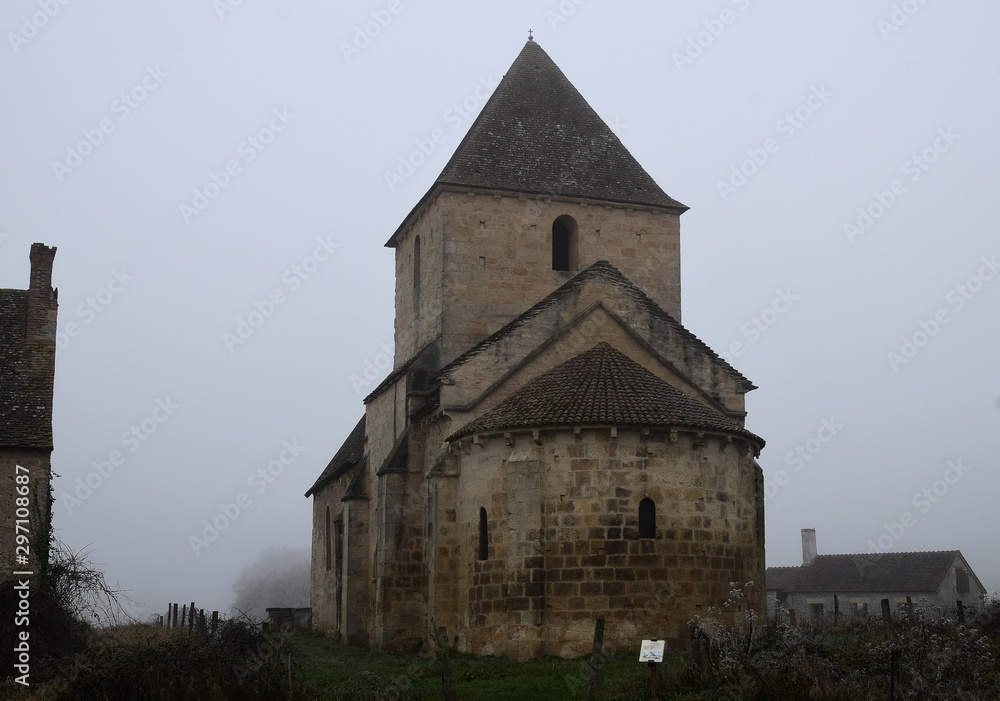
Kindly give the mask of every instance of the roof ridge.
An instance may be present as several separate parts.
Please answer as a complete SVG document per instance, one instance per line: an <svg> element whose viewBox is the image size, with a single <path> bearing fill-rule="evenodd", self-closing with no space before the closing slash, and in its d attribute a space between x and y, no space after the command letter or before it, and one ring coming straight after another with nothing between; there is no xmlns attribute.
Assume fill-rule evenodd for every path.
<svg viewBox="0 0 1000 701"><path fill-rule="evenodd" d="M565 297L591 279L603 277L612 279L625 287L639 303L656 316L667 322L683 338L692 343L706 354L714 362L720 365L723 370L741 382L747 390L754 389L755 385L720 356L709 346L659 305L609 261L601 259L584 269L499 329L474 345L442 367L434 376L435 379L446 377L455 369L485 350Z"/></svg>
<svg viewBox="0 0 1000 701"><path fill-rule="evenodd" d="M863 556L901 555L916 554L942 554L961 553L957 548L952 550L922 550L900 551L886 551L874 553L835 553L817 554L816 557L830 557Z"/></svg>

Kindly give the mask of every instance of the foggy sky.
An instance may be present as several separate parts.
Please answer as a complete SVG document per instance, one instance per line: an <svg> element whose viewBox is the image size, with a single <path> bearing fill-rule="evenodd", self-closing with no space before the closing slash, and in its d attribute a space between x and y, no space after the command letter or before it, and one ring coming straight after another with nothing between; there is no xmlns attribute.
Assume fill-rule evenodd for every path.
<svg viewBox="0 0 1000 701"><path fill-rule="evenodd" d="M1000 588L997 450L1000 416L1000 248L996 220L1000 7L985 0L815 3L721 0L712 3L466 2L102 2L8 0L0 10L0 80L6 108L0 112L0 287L27 287L30 243L55 244L60 330L54 413L55 528L70 545L84 547L138 601L137 616L163 612L170 600L227 610L236 578L268 546L309 547L311 504L303 496L363 412L362 398L386 375L392 343L394 253L382 245L432 183L533 28L536 39L667 193L692 208L682 218L683 323L760 387L749 395L747 428L766 439L768 565L800 564L799 529L816 528L820 553L960 549L989 590ZM192 543L216 517L228 526L203 547Z"/></svg>

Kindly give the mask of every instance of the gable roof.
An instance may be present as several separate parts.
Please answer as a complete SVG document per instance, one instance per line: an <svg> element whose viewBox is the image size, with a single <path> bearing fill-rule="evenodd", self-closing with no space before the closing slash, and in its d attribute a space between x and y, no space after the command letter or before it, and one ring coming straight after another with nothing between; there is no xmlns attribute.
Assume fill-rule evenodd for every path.
<svg viewBox="0 0 1000 701"><path fill-rule="evenodd" d="M582 271L510 322L441 368L434 379L445 379L456 369L510 335L519 328L541 313L573 295L589 281L599 279L611 282L624 294L640 304L653 316L667 323L677 335L705 354L728 374L735 378L744 391L756 389L755 385L667 312L658 305L608 261L601 260Z"/></svg>
<svg viewBox="0 0 1000 701"><path fill-rule="evenodd" d="M937 592L952 566L963 555L957 551L942 551L827 555L817 555L811 564L794 567L770 567L766 569L766 589L790 592Z"/></svg>
<svg viewBox="0 0 1000 701"><path fill-rule="evenodd" d="M365 415L359 421L330 462L304 496L308 497L318 492L330 482L348 472L359 465L363 457L365 433Z"/></svg>
<svg viewBox="0 0 1000 701"><path fill-rule="evenodd" d="M763 446L764 441L715 409L689 397L641 366L606 342L602 342L533 379L498 405L450 436L448 441L476 433L489 433L512 429L597 425L652 428L688 428L720 431L738 434Z"/></svg>
<svg viewBox="0 0 1000 701"><path fill-rule="evenodd" d="M536 41L528 40L432 187L415 207L414 212L441 186L460 186L552 196L574 197L669 209L679 213L689 209L666 194L638 162ZM391 247L408 220L408 216L386 245Z"/></svg>

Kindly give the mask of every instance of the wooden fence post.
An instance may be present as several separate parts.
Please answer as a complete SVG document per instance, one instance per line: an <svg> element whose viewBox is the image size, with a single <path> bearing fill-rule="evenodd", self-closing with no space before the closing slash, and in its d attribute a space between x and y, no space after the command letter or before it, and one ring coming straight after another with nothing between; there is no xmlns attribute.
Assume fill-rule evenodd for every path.
<svg viewBox="0 0 1000 701"><path fill-rule="evenodd" d="M172 621L170 627L175 628L178 626L178 604L173 602L172 607Z"/></svg>
<svg viewBox="0 0 1000 701"><path fill-rule="evenodd" d="M962 600L956 600L957 608L957 614L958 620L960 624L965 624L965 609Z"/></svg>
<svg viewBox="0 0 1000 701"><path fill-rule="evenodd" d="M185 603L181 608L180 627L182 628L185 626L187 617L187 606Z"/></svg>
<svg viewBox="0 0 1000 701"><path fill-rule="evenodd" d="M588 687L588 701L593 701L596 697L597 690L599 679L599 671L603 663L603 644L605 625L605 619L599 617L596 621L594 633Z"/></svg>
<svg viewBox="0 0 1000 701"><path fill-rule="evenodd" d="M839 599L838 595L834 594L833 596L834 612L833 620L835 625L839 622L839 614L840 610L839 605Z"/></svg>
<svg viewBox="0 0 1000 701"><path fill-rule="evenodd" d="M891 623L891 609L889 599L883 598L881 601L881 609L883 620L886 624Z"/></svg>
<svg viewBox="0 0 1000 701"><path fill-rule="evenodd" d="M219 611L213 611L212 613L211 632L211 636L214 638L217 634L219 618Z"/></svg>
<svg viewBox="0 0 1000 701"><path fill-rule="evenodd" d="M188 622L188 629L189 633L193 632L194 628L194 620L196 615L195 606L195 602L192 601L189 611Z"/></svg>

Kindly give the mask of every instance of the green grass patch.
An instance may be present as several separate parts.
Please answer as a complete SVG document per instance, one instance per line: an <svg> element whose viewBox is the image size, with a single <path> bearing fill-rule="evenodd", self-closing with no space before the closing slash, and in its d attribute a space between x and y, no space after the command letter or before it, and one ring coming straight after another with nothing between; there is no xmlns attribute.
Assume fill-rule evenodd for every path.
<svg viewBox="0 0 1000 701"><path fill-rule="evenodd" d="M297 652L296 678L320 699L339 701L397 698L401 701L443 699L442 659L436 655L416 652L378 653L362 647L343 644L317 633L301 633L292 638ZM450 651L447 659L457 697L463 701L491 700L518 701L537 701L542 698L573 701L586 699L589 674L588 660L570 660L547 658L522 662L500 657L475 657ZM648 667L637 662L637 653L633 655L605 658L600 670L599 699L648 699ZM674 652L660 670L659 684L666 693L662 698L695 698L669 695L668 680L685 663L685 654Z"/></svg>

